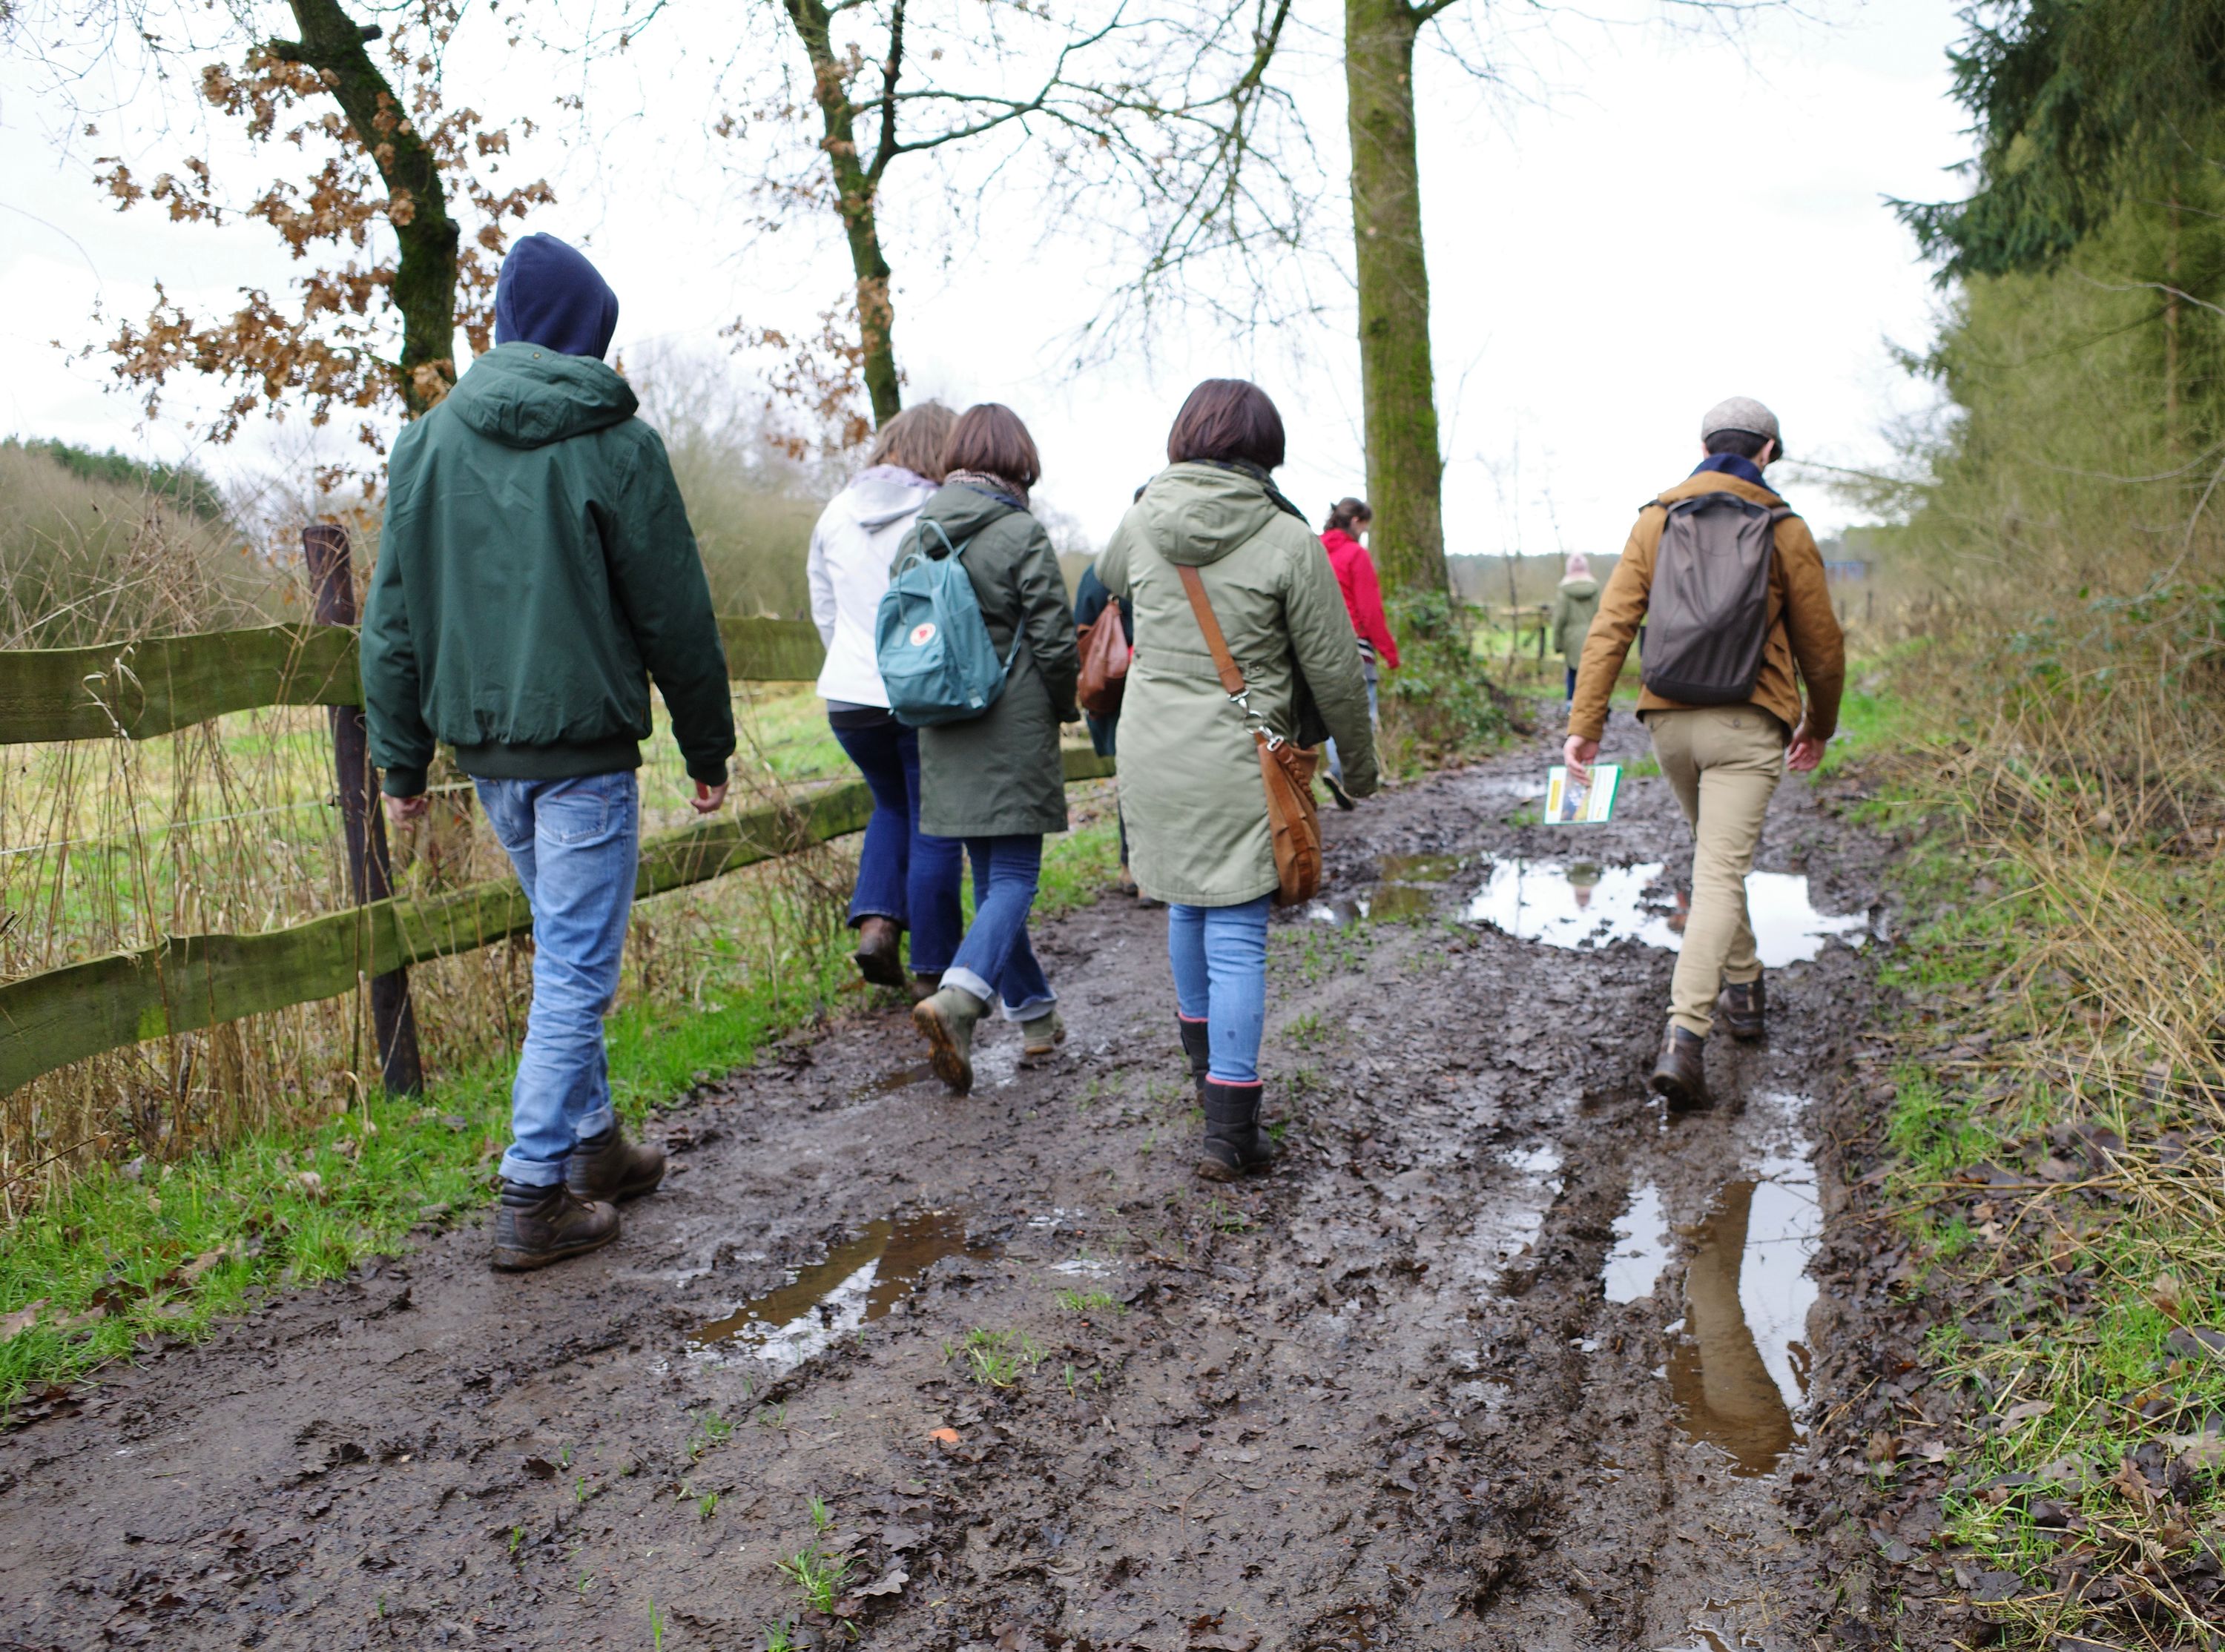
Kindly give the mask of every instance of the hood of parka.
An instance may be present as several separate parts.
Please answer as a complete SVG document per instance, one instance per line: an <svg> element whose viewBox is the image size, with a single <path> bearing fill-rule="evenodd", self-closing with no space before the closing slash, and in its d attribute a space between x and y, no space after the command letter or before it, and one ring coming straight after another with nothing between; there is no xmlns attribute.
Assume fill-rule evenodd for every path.
<svg viewBox="0 0 2225 1652"><path fill-rule="evenodd" d="M1170 564L1202 567L1217 561L1254 538L1280 511L1262 482L1247 474L1208 464L1185 463L1171 465L1151 480L1137 508L1153 547Z"/></svg>
<svg viewBox="0 0 2225 1652"><path fill-rule="evenodd" d="M954 547L1002 517L1014 513L1014 506L964 483L946 483L929 497L920 511L921 518L939 523ZM925 535L925 541L938 554L942 548L934 535Z"/></svg>
<svg viewBox="0 0 2225 1652"><path fill-rule="evenodd" d="M441 405L475 433L513 448L536 448L622 423L635 415L638 405L635 393L616 370L598 358L566 355L533 343L501 344L477 358Z"/></svg>
<svg viewBox="0 0 2225 1652"><path fill-rule="evenodd" d="M1589 576L1571 576L1560 580L1558 589L1574 598L1581 599L1591 597L1601 590L1601 584L1596 579Z"/></svg>

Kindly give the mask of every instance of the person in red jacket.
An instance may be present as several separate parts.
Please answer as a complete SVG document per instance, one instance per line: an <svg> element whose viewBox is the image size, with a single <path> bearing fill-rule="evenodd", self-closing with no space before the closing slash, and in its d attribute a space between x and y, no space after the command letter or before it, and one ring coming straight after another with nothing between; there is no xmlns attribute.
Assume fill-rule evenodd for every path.
<svg viewBox="0 0 2225 1652"><path fill-rule="evenodd" d="M1398 651L1384 609L1377 573L1369 553L1358 537L1372 524L1372 512L1365 501L1347 497L1335 503L1321 537L1357 636L1372 722L1376 720L1379 696L1379 663L1394 670L1400 665ZM1341 788L1341 766L1334 740L1328 742L1327 784L1340 809L1353 807Z"/></svg>

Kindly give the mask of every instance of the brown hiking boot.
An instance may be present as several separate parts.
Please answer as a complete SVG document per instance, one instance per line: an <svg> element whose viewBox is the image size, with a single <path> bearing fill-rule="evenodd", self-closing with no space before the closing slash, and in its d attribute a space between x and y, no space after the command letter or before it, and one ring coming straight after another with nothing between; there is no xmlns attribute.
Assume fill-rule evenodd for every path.
<svg viewBox="0 0 2225 1652"><path fill-rule="evenodd" d="M565 1181L576 1198L616 1204L652 1192L660 1185L667 1157L663 1149L629 1141L619 1125L614 1124L600 1136L580 1141L567 1159Z"/></svg>
<svg viewBox="0 0 2225 1652"><path fill-rule="evenodd" d="M1703 1061L1704 1041L1686 1029L1671 1025L1665 1036L1662 1050L1650 1078L1650 1089L1664 1097L1671 1111L1684 1111L1704 1108L1710 1105Z"/></svg>
<svg viewBox="0 0 2225 1652"><path fill-rule="evenodd" d="M908 984L909 995L915 1004L922 1002L932 996L940 989L940 973L919 973L912 976Z"/></svg>
<svg viewBox="0 0 2225 1652"><path fill-rule="evenodd" d="M1717 1016L1732 1037L1745 1042L1762 1038L1765 1030L1765 992L1761 977L1747 983L1725 983L1717 1002Z"/></svg>
<svg viewBox="0 0 2225 1652"><path fill-rule="evenodd" d="M973 1077L970 1054L974 1027L988 1007L982 1000L960 988L944 987L913 1008L913 1022L930 1041L930 1067L954 1095L969 1094Z"/></svg>
<svg viewBox="0 0 2225 1652"><path fill-rule="evenodd" d="M539 1187L505 1180L497 1216L491 1264L498 1271L533 1270L607 1245L620 1237L621 1218L612 1204L580 1199L562 1181Z"/></svg>
<svg viewBox="0 0 2225 1652"><path fill-rule="evenodd" d="M871 915L862 921L858 930L858 945L852 956L863 978L871 984L899 988L907 984L902 958L901 929L891 918Z"/></svg>

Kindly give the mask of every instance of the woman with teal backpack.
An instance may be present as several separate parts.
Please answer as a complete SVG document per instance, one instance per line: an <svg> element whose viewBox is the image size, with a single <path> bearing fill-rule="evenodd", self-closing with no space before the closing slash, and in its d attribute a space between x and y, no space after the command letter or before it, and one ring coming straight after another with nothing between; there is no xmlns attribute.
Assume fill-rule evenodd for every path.
<svg viewBox="0 0 2225 1652"><path fill-rule="evenodd" d="M1040 456L1024 425L1008 408L991 402L969 408L954 425L942 455L945 484L927 501L897 559L897 573L914 557L955 557L965 571L1002 677L979 712L929 722L919 729L923 832L964 840L973 869L976 914L936 992L914 1009L914 1022L930 1043L933 1070L958 1095L971 1090L973 1032L993 1003L1023 1029L1023 1060L1046 1058L1065 1035L1052 990L1030 945L1026 926L1039 879L1043 835L1068 829L1059 725L1076 720L1079 664L1073 617L1054 548L1028 508L1029 491L1040 478ZM883 655L897 640L884 624Z"/></svg>

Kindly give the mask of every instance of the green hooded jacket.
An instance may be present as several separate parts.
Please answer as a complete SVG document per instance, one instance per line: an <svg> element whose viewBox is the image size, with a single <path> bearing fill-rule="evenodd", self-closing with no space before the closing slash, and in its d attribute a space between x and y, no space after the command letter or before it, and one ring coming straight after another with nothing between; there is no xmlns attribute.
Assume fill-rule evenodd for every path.
<svg viewBox="0 0 2225 1652"><path fill-rule="evenodd" d="M371 756L390 795L420 794L438 741L452 744L463 772L483 778L558 778L635 769L651 725L648 680L654 678L691 777L711 785L723 781L736 743L726 661L703 566L661 440L636 414L634 391L605 362L512 342L480 355L447 397L403 432L391 453L382 538L362 629L361 663Z"/></svg>
<svg viewBox="0 0 2225 1652"><path fill-rule="evenodd" d="M1582 654L1585 640L1600 605L1601 584L1588 575L1567 577L1560 581L1549 621L1551 648L1562 655L1568 669L1575 669Z"/></svg>
<svg viewBox="0 0 2225 1652"><path fill-rule="evenodd" d="M1043 834L1066 831L1068 821L1059 725L1076 720L1079 662L1074 620L1056 556L1042 527L1032 516L979 489L954 482L942 486L922 508L919 520L937 522L957 547L999 658L1011 651L1015 633L1024 634L1001 694L980 717L918 730L922 783L921 829L930 835L954 838ZM897 560L912 548L915 534L906 534ZM927 543L938 553L941 543L929 533Z"/></svg>
<svg viewBox="0 0 2225 1652"><path fill-rule="evenodd" d="M1114 595L1133 598L1136 649L1123 699L1119 757L1120 801L1130 839L1132 873L1149 896L1191 906L1235 906L1271 893L1278 887L1263 781L1251 724L1227 698L1180 579L1178 565L1195 566L1230 650L1247 682L1249 704L1275 733L1293 735L1306 689L1339 748L1347 791L1363 797L1378 789L1377 763L1358 641L1325 549L1309 525L1281 510L1254 477L1213 465L1185 462L1159 473L1125 516L1097 565L1100 578Z"/></svg>

